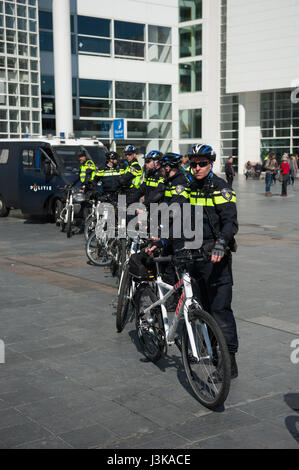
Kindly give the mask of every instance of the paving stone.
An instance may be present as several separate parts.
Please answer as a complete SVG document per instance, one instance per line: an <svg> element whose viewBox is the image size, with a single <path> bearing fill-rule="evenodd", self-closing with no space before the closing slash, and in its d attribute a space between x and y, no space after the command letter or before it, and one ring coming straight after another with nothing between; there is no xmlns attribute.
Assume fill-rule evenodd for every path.
<svg viewBox="0 0 299 470"><path fill-rule="evenodd" d="M33 441L50 438L51 434L49 431L42 427L37 424L31 423L27 423L14 426L7 427L0 430L0 442L2 441L5 445L10 447L8 448L13 448L21 444L26 443Z"/></svg>
<svg viewBox="0 0 299 470"><path fill-rule="evenodd" d="M77 449L82 449L102 446L106 445L115 441L115 435L111 432L98 424L93 426L86 427L79 429L66 433L62 433L59 437L72 446Z"/></svg>

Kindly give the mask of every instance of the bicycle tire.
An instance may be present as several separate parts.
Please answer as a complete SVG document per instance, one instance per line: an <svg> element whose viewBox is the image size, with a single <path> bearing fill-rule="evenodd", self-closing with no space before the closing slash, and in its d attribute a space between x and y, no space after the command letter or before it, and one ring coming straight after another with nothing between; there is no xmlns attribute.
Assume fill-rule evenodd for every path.
<svg viewBox="0 0 299 470"><path fill-rule="evenodd" d="M116 319L116 328L119 333L123 330L127 321L129 313L130 305L129 293L131 285L131 276L129 272L129 265L127 264L124 268L123 277L122 275L117 302Z"/></svg>
<svg viewBox="0 0 299 470"><path fill-rule="evenodd" d="M67 238L71 238L72 234L72 208L69 208L68 212L68 216L66 226L66 230Z"/></svg>
<svg viewBox="0 0 299 470"><path fill-rule="evenodd" d="M85 222L84 233L85 240L88 241L89 238L91 234L92 233L94 232L96 224L96 217L92 217L93 216L89 215Z"/></svg>
<svg viewBox="0 0 299 470"><path fill-rule="evenodd" d="M200 361L193 357L190 345L189 337L185 322L182 334L182 356L184 368L190 385L196 397L201 404L210 409L215 409L224 404L229 392L231 377L231 369L230 358L227 346L226 341L220 328L215 320L211 315L200 308L199 305L192 305L189 309L189 320L192 326L197 351ZM212 374L216 371L222 376L222 382L214 383ZM204 336L204 330L208 335L212 351L213 351L212 358L208 350L208 346Z"/></svg>
<svg viewBox="0 0 299 470"><path fill-rule="evenodd" d="M126 240L127 239L123 238L118 241L118 242L117 265L115 275L117 278L119 282L121 282L120 281L122 270L126 260L126 249L127 247Z"/></svg>
<svg viewBox="0 0 299 470"><path fill-rule="evenodd" d="M148 359L155 364L160 359L165 347L165 336L161 308L157 306L154 310L150 315L149 313L147 318L143 315L142 311L158 300L157 296L151 286L147 284L141 284L137 290L136 295L136 313L135 317L136 323L136 330L140 345L144 355Z"/></svg>
<svg viewBox="0 0 299 470"><path fill-rule="evenodd" d="M99 240L96 238L96 234L94 231L90 236L86 244L86 254L91 263L97 266L106 266L110 265L111 261L108 256L105 249L101 244Z"/></svg>

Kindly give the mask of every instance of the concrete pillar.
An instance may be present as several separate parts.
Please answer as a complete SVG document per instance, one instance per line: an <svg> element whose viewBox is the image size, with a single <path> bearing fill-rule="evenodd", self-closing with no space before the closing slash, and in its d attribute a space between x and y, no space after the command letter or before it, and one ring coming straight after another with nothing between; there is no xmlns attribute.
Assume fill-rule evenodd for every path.
<svg viewBox="0 0 299 470"><path fill-rule="evenodd" d="M239 125L238 129L239 135L238 148L239 146L238 157L238 173L243 175L243 171L246 157L245 152L245 126L246 122L245 103L245 98L244 94L239 94Z"/></svg>
<svg viewBox="0 0 299 470"><path fill-rule="evenodd" d="M55 90L56 124L56 132L58 136L64 131L66 137L73 132L72 92L72 73L71 50L70 17L70 0L53 0L53 34L54 56L54 68Z"/></svg>

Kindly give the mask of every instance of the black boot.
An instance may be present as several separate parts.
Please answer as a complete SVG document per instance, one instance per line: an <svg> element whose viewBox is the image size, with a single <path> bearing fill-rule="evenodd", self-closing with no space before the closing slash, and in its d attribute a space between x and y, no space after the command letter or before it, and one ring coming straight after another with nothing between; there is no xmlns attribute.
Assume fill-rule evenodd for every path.
<svg viewBox="0 0 299 470"><path fill-rule="evenodd" d="M235 353L230 353L231 365L231 379L238 377L238 368L237 363L235 357Z"/></svg>
<svg viewBox="0 0 299 470"><path fill-rule="evenodd" d="M223 379L222 377L222 373L221 368L217 368L211 375L208 379L208 382L211 383L221 383ZM235 357L235 353L230 353L231 369L231 379L237 378L238 376L238 369Z"/></svg>

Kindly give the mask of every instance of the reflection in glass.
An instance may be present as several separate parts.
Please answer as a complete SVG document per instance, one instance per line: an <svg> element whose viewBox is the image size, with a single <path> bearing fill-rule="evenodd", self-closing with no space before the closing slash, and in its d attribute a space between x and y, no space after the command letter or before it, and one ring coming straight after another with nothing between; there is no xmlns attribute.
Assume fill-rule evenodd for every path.
<svg viewBox="0 0 299 470"><path fill-rule="evenodd" d="M179 64L180 86L180 92L196 92L202 90L202 61L195 61L193 62Z"/></svg>
<svg viewBox="0 0 299 470"><path fill-rule="evenodd" d="M202 17L202 0L179 0L179 21L181 22L194 20L203 18Z"/></svg>
<svg viewBox="0 0 299 470"><path fill-rule="evenodd" d="M115 46L115 56L125 56L139 58L144 58L144 44L142 43L131 42L125 41L118 41L116 40L114 44Z"/></svg>
<svg viewBox="0 0 299 470"><path fill-rule="evenodd" d="M55 114L55 102L54 98L42 98L42 113L45 114Z"/></svg>
<svg viewBox="0 0 299 470"><path fill-rule="evenodd" d="M111 117L112 102L108 100L96 100L84 99L80 99L80 116L85 117Z"/></svg>
<svg viewBox="0 0 299 470"><path fill-rule="evenodd" d="M180 51L180 58L185 57L201 55L202 53L202 25L200 24L198 25L190 26L179 29Z"/></svg>
<svg viewBox="0 0 299 470"><path fill-rule="evenodd" d="M170 46L165 46L153 44L149 44L148 49L148 60L151 61L156 61L166 63L171 63L172 61L171 48Z"/></svg>
<svg viewBox="0 0 299 470"><path fill-rule="evenodd" d="M172 118L172 107L171 103L150 102L149 105L149 118L152 119L162 119L171 120Z"/></svg>
<svg viewBox="0 0 299 470"><path fill-rule="evenodd" d="M179 110L180 135L180 139L193 139L202 137L202 109L189 109L187 110Z"/></svg>
<svg viewBox="0 0 299 470"><path fill-rule="evenodd" d="M146 117L146 103L144 102L132 101L116 101L116 117L121 118L133 118L142 119Z"/></svg>
<svg viewBox="0 0 299 470"><path fill-rule="evenodd" d="M171 28L159 26L149 25L148 28L148 41L152 43L169 44L171 44Z"/></svg>
<svg viewBox="0 0 299 470"><path fill-rule="evenodd" d="M171 101L172 97L171 92L171 85L157 84L149 84L149 100L154 101Z"/></svg>
<svg viewBox="0 0 299 470"><path fill-rule="evenodd" d="M129 82L115 82L115 97L119 99L136 100L144 100L145 98L145 84L143 83Z"/></svg>

